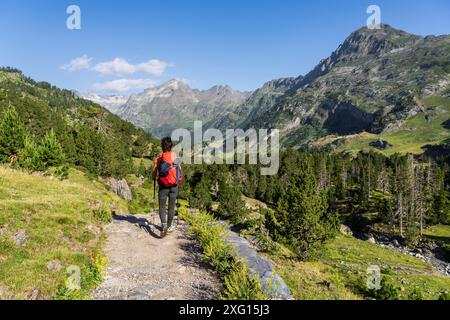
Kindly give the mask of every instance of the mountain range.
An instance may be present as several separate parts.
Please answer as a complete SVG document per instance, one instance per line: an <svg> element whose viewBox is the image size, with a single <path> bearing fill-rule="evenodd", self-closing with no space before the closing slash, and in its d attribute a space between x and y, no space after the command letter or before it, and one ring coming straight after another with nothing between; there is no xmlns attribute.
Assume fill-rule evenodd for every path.
<svg viewBox="0 0 450 320"><path fill-rule="evenodd" d="M175 128L192 128L194 120L201 120L207 122L223 117L227 114L234 111L251 95L247 92L241 92L232 90L229 86L215 86L207 90L199 90L190 88L186 82L175 79L156 87L145 90L143 93L130 96L126 104L119 108L116 112L119 116L146 130L158 136L169 135Z"/></svg>
<svg viewBox="0 0 450 320"><path fill-rule="evenodd" d="M119 95L101 95L94 93L86 93L82 94L78 94L78 96L87 100L89 100L98 104L106 108L113 113L118 113L121 107L127 103L128 99L128 97Z"/></svg>
<svg viewBox="0 0 450 320"><path fill-rule="evenodd" d="M384 139L388 142L379 145L383 148L391 147L393 151L403 151L420 152L425 145L440 143L450 137L450 131L442 124L450 119L450 36L419 36L395 29L388 25L382 25L380 29L370 30L365 27L355 31L327 58L322 60L313 70L304 76L272 80L253 92L238 92L227 86L217 86L205 91L191 89L184 81L173 80L158 87L149 89L138 95L131 96L125 104L113 112L158 136L169 134L175 127L191 128L194 120L203 120L208 126L221 129L232 128L280 128L284 146L299 148L335 150L369 149L376 146L376 141Z"/></svg>

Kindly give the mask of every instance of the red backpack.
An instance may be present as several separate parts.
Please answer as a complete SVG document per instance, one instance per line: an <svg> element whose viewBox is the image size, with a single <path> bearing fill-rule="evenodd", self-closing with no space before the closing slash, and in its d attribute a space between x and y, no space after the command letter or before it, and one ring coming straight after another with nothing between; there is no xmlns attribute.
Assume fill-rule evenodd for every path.
<svg viewBox="0 0 450 320"><path fill-rule="evenodd" d="M165 153L160 157L158 165L159 177L159 182L161 186L167 187L171 187L178 186L182 183L184 176L182 170L180 166L181 161L176 156L173 152L168 154L172 157L167 157Z"/></svg>

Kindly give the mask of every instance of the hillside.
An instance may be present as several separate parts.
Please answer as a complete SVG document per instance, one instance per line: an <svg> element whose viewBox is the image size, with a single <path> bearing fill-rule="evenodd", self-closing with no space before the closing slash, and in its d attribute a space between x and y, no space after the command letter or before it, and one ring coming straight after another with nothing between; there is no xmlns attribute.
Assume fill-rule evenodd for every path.
<svg viewBox="0 0 450 320"><path fill-rule="evenodd" d="M389 249L344 235L339 235L336 239L326 245L323 255L316 261L301 262L282 257L276 254L269 255L273 260L276 269L285 280L293 291L296 299L303 300L355 300L371 298L366 290L367 270L370 266L380 266L382 277L388 279L396 289L401 300L412 300L417 299L416 292L423 292L421 298L427 300L438 300L442 293L450 291L450 277L436 273L429 264L414 257L395 252Z"/></svg>
<svg viewBox="0 0 450 320"><path fill-rule="evenodd" d="M450 131L443 126L444 122L450 118L449 99L450 95L450 36L437 36L419 37L383 24L382 29L373 31L366 28L361 28L350 35L331 56L323 60L307 75L294 80L289 78L280 80L287 85L280 91L276 87L272 90L261 89L256 92L258 99L251 98L241 107L244 114L236 124L243 127L278 128L282 130L284 145L290 147L308 147L320 137L324 137L314 148L332 150L359 149L374 149L369 145L380 138L386 140L393 146L395 151L421 153L423 145L439 143L450 136ZM234 116L232 114L215 123L229 123L226 119ZM336 137L327 138L328 134ZM425 132L431 127L431 131Z"/></svg>
<svg viewBox="0 0 450 320"><path fill-rule="evenodd" d="M71 169L68 180L62 181L49 177L34 175L0 166L0 299L27 299L80 298L100 283L102 270L106 265L100 249L103 244L103 225L111 220L110 207L122 213L127 207L126 202L107 190L101 182L90 181L84 173ZM77 292L78 296L70 296L64 289L68 275L66 269L70 266L78 266L81 270L81 291Z"/></svg>
<svg viewBox="0 0 450 320"><path fill-rule="evenodd" d="M37 140L41 138L49 131L53 129L63 149L67 164L86 168L91 174L106 176L124 176L132 166L132 156L139 157L149 156L158 152L159 142L143 130L120 118L99 105L79 97L71 91L57 88L46 82L37 82L23 75L21 71L9 68L1 68L0 73L0 119L7 110L11 108L15 109L24 123L28 133L32 138Z"/></svg>

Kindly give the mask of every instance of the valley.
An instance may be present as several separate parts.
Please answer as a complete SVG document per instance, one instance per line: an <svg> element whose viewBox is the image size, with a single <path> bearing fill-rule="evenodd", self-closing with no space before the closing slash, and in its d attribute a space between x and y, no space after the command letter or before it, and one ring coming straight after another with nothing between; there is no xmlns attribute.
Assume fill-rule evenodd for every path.
<svg viewBox="0 0 450 320"><path fill-rule="evenodd" d="M100 299L188 299L263 300L271 298L270 290L234 250L226 231L228 226L236 237L246 238L252 245L252 249L272 264L274 270L287 284L295 299L378 300L450 300L450 124L450 36L419 36L383 24L379 30L359 29L350 34L336 50L305 75L273 80L252 92L241 92L223 84L205 90L193 89L184 81L174 79L130 96L104 96L94 93L82 94L31 79L14 67L0 67L0 299L59 299L63 300ZM185 178L180 186L178 214L184 221L167 242L147 231L149 219L155 216L154 190L151 179L152 161L161 153L160 138L179 128L192 130L195 120L201 120L206 128L229 129L279 129L282 147L279 153L279 169L275 175L261 175L262 164L182 164ZM368 287L369 270L378 267L379 289ZM157 276L162 269L170 270L171 279L162 282ZM67 284L78 274L82 285L74 288Z"/></svg>
<svg viewBox="0 0 450 320"><path fill-rule="evenodd" d="M192 129L193 120L200 119L207 123L207 127L224 130L230 128L276 128L281 130L284 147L305 150L332 151L343 151L380 150L370 144L379 139L387 141L392 147L381 152L389 155L399 152L424 153L424 146L439 144L449 138L450 131L442 125L449 118L450 80L450 37L445 35L424 37L411 34L383 24L381 30L369 30L362 28L352 33L329 57L324 59L308 74L294 78L284 78L267 82L264 86L250 93L240 93L226 86L218 86L205 91L192 90L184 83L174 80L130 98L117 113L125 119L159 136L167 135L176 128Z"/></svg>

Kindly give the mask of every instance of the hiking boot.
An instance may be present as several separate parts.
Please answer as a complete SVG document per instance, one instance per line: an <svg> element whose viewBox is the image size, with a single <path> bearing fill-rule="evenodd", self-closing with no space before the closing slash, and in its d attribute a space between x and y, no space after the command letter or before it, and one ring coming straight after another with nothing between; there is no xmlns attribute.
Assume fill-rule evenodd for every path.
<svg viewBox="0 0 450 320"><path fill-rule="evenodd" d="M168 228L168 233L173 233L171 232L175 231L175 226L173 225Z"/></svg>
<svg viewBox="0 0 450 320"><path fill-rule="evenodd" d="M168 232L168 228L167 225L163 224L161 230L161 238L162 238L166 237Z"/></svg>

